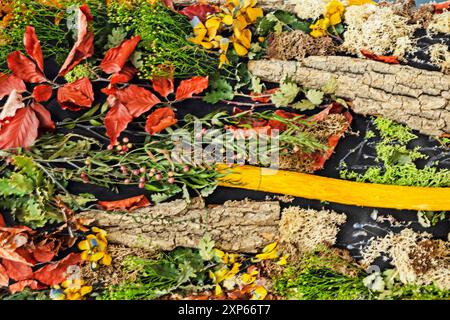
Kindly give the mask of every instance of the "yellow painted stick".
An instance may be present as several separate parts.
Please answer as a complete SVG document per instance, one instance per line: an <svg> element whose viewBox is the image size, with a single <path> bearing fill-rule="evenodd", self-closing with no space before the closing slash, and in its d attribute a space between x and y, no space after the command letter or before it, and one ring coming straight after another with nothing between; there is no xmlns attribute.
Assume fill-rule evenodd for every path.
<svg viewBox="0 0 450 320"><path fill-rule="evenodd" d="M232 171L219 181L221 186L246 189L288 195L305 198L350 205L380 208L387 208L407 210L443 211L450 211L450 188L440 188L412 187L362 183L282 170L276 170L250 166L235 167L231 168L221 164L218 169L223 172Z"/></svg>

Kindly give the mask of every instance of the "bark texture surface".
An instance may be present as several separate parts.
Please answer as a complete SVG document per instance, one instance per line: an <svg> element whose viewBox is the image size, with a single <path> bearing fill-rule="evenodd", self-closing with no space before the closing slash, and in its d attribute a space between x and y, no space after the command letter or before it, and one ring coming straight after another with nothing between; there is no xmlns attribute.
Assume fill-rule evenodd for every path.
<svg viewBox="0 0 450 320"><path fill-rule="evenodd" d="M286 10L290 10L294 8L294 5L290 4L289 5L289 0L258 0L257 6L266 10L281 9ZM186 6L199 3L198 2L198 0L173 0L174 5L177 6ZM207 3L213 5L218 5L218 6L223 4L226 3L226 0L208 0Z"/></svg>
<svg viewBox="0 0 450 320"><path fill-rule="evenodd" d="M155 206L138 209L130 213L95 211L82 212L79 217L95 219L95 224L108 231L108 238L110 242L132 247L142 248L151 251L161 250L170 251L177 247L198 247L199 242L207 231L218 247L224 250L253 253L259 248L263 247L278 237L278 226L281 216L279 203L275 201L258 202L250 201L228 201L221 205L206 207L199 199L195 199L189 204L183 200L176 200L171 202L159 204Z"/></svg>
<svg viewBox="0 0 450 320"><path fill-rule="evenodd" d="M311 56L299 61L263 60L249 62L249 69L254 75L271 82L280 82L286 75L304 87L319 89L327 83L331 77L335 77L337 81L337 88L336 95L346 99L352 100L352 108L356 113L364 115L381 115L404 124L425 134L432 135L439 135L450 132L450 76L442 73L423 70L407 66L387 64L370 60L339 56Z"/></svg>

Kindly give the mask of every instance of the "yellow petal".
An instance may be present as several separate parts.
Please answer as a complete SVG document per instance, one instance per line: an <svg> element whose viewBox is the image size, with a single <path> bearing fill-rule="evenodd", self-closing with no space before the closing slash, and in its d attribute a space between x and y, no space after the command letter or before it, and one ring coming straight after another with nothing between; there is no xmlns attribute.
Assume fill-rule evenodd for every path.
<svg viewBox="0 0 450 320"><path fill-rule="evenodd" d="M215 289L215 294L216 296L220 296L223 292L221 286L218 284L216 284Z"/></svg>
<svg viewBox="0 0 450 320"><path fill-rule="evenodd" d="M233 16L228 14L226 15L222 18L222 22L227 25L232 25L233 23Z"/></svg>
<svg viewBox="0 0 450 320"><path fill-rule="evenodd" d="M92 254L89 259L92 262L96 262L103 258L103 256L106 254L103 252L98 252L93 254Z"/></svg>
<svg viewBox="0 0 450 320"><path fill-rule="evenodd" d="M83 250L81 251L88 250L90 249L89 242L87 240L83 240L78 243L78 249Z"/></svg>
<svg viewBox="0 0 450 320"><path fill-rule="evenodd" d="M262 252L264 253L273 251L274 250L277 248L278 242L274 242L270 244L269 244L264 247Z"/></svg>
<svg viewBox="0 0 450 320"><path fill-rule="evenodd" d="M241 44L248 49L252 48L251 47L251 40L252 34L250 30L248 29L244 29L246 30L243 30L239 38L238 39Z"/></svg>
<svg viewBox="0 0 450 320"><path fill-rule="evenodd" d="M91 292L92 292L93 289L92 286L83 286L80 290L80 294L83 296Z"/></svg>
<svg viewBox="0 0 450 320"><path fill-rule="evenodd" d="M92 230L95 233L99 233L105 236L107 235L107 232L104 230L100 228L96 227L92 227L91 231Z"/></svg>
<svg viewBox="0 0 450 320"><path fill-rule="evenodd" d="M227 54L221 54L219 57L219 68L220 68L224 65L228 65L229 63L229 61L226 55Z"/></svg>
<svg viewBox="0 0 450 320"><path fill-rule="evenodd" d="M287 256L282 256L277 263L278 265L283 266L287 264Z"/></svg>
<svg viewBox="0 0 450 320"><path fill-rule="evenodd" d="M211 40L216 36L219 28L220 28L221 20L219 17L214 17L210 18L206 21L205 26L208 31L208 39Z"/></svg>
<svg viewBox="0 0 450 320"><path fill-rule="evenodd" d="M338 24L341 23L342 19L341 21L341 15L338 13L336 13L334 14L330 16L329 17L330 23L333 27L334 26Z"/></svg>
<svg viewBox="0 0 450 320"><path fill-rule="evenodd" d="M262 8L249 8L246 10L247 16L248 18L251 23L255 23L257 19L258 18L263 16L263 12Z"/></svg>
<svg viewBox="0 0 450 320"><path fill-rule="evenodd" d="M235 50L239 57L240 56L246 56L248 54L248 50L243 46L240 44L236 42L234 42L233 45Z"/></svg>
<svg viewBox="0 0 450 320"><path fill-rule="evenodd" d="M247 273L246 273L241 276L242 283L243 282L245 284L249 284L253 283L256 279L256 276L253 276Z"/></svg>
<svg viewBox="0 0 450 320"><path fill-rule="evenodd" d="M85 250L87 251L83 251L81 254L81 259L86 261L89 260L89 251Z"/></svg>
<svg viewBox="0 0 450 320"><path fill-rule="evenodd" d="M107 266L111 265L112 259L111 255L106 253L105 253L104 257L103 257L101 262L102 262L103 265Z"/></svg>
<svg viewBox="0 0 450 320"><path fill-rule="evenodd" d="M253 297L252 295L251 300L264 300L264 299L267 295L267 290L262 286L258 286L254 289L253 293Z"/></svg>

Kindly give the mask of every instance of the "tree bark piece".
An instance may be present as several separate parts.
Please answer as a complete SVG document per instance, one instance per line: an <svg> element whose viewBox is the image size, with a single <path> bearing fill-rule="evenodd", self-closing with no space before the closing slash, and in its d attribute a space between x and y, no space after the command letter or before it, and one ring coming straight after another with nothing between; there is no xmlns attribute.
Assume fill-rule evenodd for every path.
<svg viewBox="0 0 450 320"><path fill-rule="evenodd" d="M79 217L91 219L95 219L95 224L108 231L109 242L154 251L160 250L169 251L177 247L198 247L199 240L208 232L218 247L224 250L253 253L258 249L273 241L278 235L278 226L281 216L279 203L275 201L256 202L252 201L228 201L221 205L207 207L198 199L194 199L190 204L183 200L179 200L139 209L128 213L118 212L92 211L80 213Z"/></svg>
<svg viewBox="0 0 450 320"><path fill-rule="evenodd" d="M249 62L249 69L254 75L271 82L280 82L286 75L306 88L320 89L334 76L337 81L337 87L336 96L351 100L353 112L364 115L380 115L407 125L413 129L429 135L441 135L445 133L450 133L450 76L439 72L428 71L401 65L392 65L376 61L340 56L310 56L301 61L261 60Z"/></svg>
<svg viewBox="0 0 450 320"><path fill-rule="evenodd" d="M258 0L257 7L263 8L265 10L272 10L276 9L285 10L293 10L294 5L290 4L288 0ZM197 0L174 0L173 2L175 6L179 6L182 7L192 5L200 2ZM215 5L219 6L225 4L227 0L208 0L207 3L211 5Z"/></svg>

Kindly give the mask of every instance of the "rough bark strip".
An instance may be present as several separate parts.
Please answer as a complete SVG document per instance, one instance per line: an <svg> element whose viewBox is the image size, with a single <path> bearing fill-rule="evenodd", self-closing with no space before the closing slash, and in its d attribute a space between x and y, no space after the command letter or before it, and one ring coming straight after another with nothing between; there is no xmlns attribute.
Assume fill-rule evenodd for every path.
<svg viewBox="0 0 450 320"><path fill-rule="evenodd" d="M82 212L79 217L96 219L94 224L108 230L108 238L111 242L132 247L142 248L151 251L161 250L170 251L177 247L198 247L199 242L207 231L216 243L218 247L224 250L253 253L259 248L263 247L278 237L278 226L281 216L279 203L275 201L258 202L250 201L228 201L221 205L206 207L199 199L195 199L189 204L183 200L178 200L136 210L130 213L95 211Z"/></svg>
<svg viewBox="0 0 450 320"><path fill-rule="evenodd" d="M258 0L257 5L257 7L263 8L265 10L272 10L276 9L287 10L292 10L294 6L288 2L291 2L288 0ZM182 7L187 6L198 3L200 2L197 0L173 0L174 5L178 7L178 6ZM218 6L222 5L227 2L225 1L227 0L208 0L207 3L213 5L218 5Z"/></svg>
<svg viewBox="0 0 450 320"><path fill-rule="evenodd" d="M261 60L249 62L249 69L254 75L271 82L280 82L286 75L303 86L309 88L319 89L327 83L331 77L335 77L338 85L336 95L343 98L353 100L352 109L357 113L364 115L381 115L404 124L425 134L432 135L439 135L450 132L450 76L442 73L423 70L401 65L392 65L375 61L341 56L310 56L301 61Z"/></svg>

